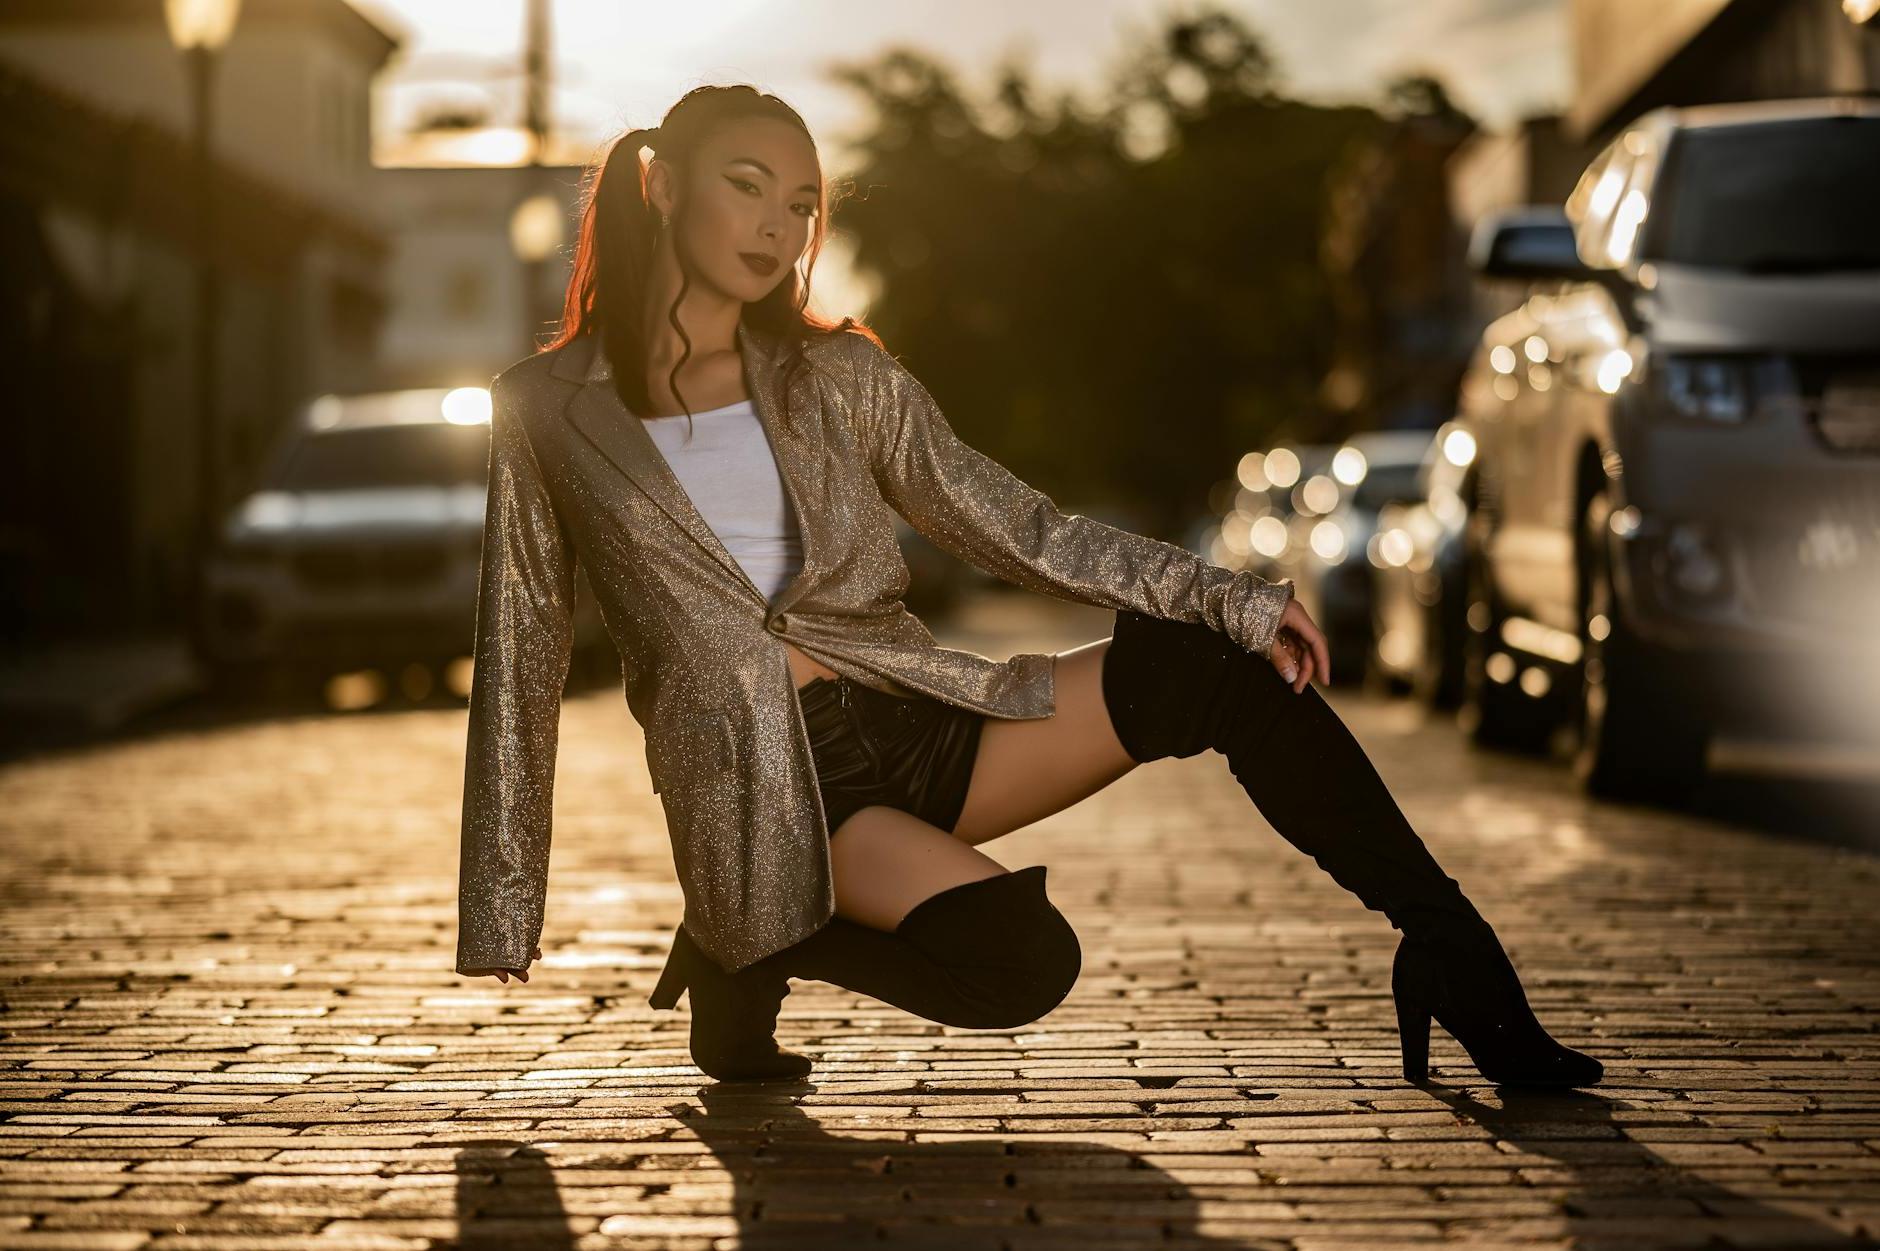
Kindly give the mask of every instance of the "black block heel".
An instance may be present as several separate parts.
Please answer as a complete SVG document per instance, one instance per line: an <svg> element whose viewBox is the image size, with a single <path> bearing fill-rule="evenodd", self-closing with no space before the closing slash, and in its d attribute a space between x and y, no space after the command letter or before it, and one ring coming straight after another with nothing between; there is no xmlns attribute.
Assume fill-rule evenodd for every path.
<svg viewBox="0 0 1880 1251"><path fill-rule="evenodd" d="M1604 1076L1600 1060L1555 1041L1536 1019L1498 942L1492 952L1482 943L1441 950L1406 936L1398 945L1392 977L1406 1081L1427 1081L1429 1022L1432 1018L1456 1039L1484 1078L1500 1085L1558 1088L1596 1085Z"/></svg>
<svg viewBox="0 0 1880 1251"><path fill-rule="evenodd" d="M718 1081L762 1081L805 1077L813 1068L811 1057L777 1046L774 1035L777 1012L789 989L787 976L757 966L728 974L702 951L682 924L675 933L671 953L648 1001L653 1008L673 1009L682 990L691 992L690 1053L696 1066Z"/></svg>
<svg viewBox="0 0 1880 1251"><path fill-rule="evenodd" d="M1428 1050L1431 1013L1416 991L1404 984L1398 972L1404 967L1400 961L1393 970L1393 987L1404 1078L1410 1083L1422 1083L1428 1080Z"/></svg>
<svg viewBox="0 0 1880 1251"><path fill-rule="evenodd" d="M675 1007L679 996L686 987L687 980L682 961L670 956L649 999L650 1006L660 1010L669 1010Z"/></svg>

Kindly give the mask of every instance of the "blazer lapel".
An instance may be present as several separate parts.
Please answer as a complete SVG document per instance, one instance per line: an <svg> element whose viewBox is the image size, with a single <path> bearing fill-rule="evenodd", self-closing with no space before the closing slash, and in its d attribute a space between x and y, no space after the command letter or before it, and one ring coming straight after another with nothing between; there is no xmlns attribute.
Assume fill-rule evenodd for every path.
<svg viewBox="0 0 1880 1251"><path fill-rule="evenodd" d="M812 524L802 487L816 471L816 452L804 436L786 433L780 415L783 381L773 355L773 337L738 324L737 334L745 381L755 411L772 446L785 491L797 518L803 547L803 566L774 600L767 600L701 515L638 417L620 403L612 384L612 371L597 333L587 335L561 351L550 373L582 385L563 412L566 419L662 510L774 614L787 608L808 586L813 568ZM793 411L805 412L815 399L811 382L805 377L795 383L789 398Z"/></svg>

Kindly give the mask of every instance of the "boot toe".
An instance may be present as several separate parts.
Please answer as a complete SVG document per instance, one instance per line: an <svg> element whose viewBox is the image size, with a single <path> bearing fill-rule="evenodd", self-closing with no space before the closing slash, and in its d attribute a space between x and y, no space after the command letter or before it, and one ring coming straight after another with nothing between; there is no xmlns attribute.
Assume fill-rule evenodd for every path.
<svg viewBox="0 0 1880 1251"><path fill-rule="evenodd" d="M1563 1046L1556 1053L1545 1058L1526 1063L1477 1065L1483 1076L1499 1085L1513 1087L1564 1088L1597 1085L1604 1077L1604 1065L1596 1058Z"/></svg>
<svg viewBox="0 0 1880 1251"><path fill-rule="evenodd" d="M694 1061L703 1072L719 1082L747 1082L789 1080L805 1077L813 1070L814 1064L812 1058L780 1047L774 1055L760 1059L726 1060L703 1060L695 1056Z"/></svg>

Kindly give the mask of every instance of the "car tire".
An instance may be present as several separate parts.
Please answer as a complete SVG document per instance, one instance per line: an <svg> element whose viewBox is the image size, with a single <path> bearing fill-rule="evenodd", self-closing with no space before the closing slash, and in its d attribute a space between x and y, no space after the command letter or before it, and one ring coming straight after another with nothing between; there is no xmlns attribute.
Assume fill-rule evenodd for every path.
<svg viewBox="0 0 1880 1251"><path fill-rule="evenodd" d="M1588 793L1601 798L1676 803L1687 799L1706 774L1707 732L1697 720L1680 712L1684 704L1663 680L1672 659L1656 651L1629 629L1614 592L1609 527L1612 506L1610 494L1602 490L1590 497L1582 511L1580 526L1580 697L1573 711L1575 737L1574 774ZM1603 630L1594 630L1594 622L1603 620Z"/></svg>
<svg viewBox="0 0 1880 1251"><path fill-rule="evenodd" d="M1458 724L1476 745L1535 753L1545 748L1550 738L1548 722L1541 707L1511 683L1492 681L1487 674L1488 662L1493 652L1493 641L1501 637L1503 613L1478 544L1472 540L1465 547L1465 580L1462 694L1457 716Z"/></svg>
<svg viewBox="0 0 1880 1251"><path fill-rule="evenodd" d="M1433 709L1442 708L1441 698L1440 641L1431 632L1435 628L1434 613L1424 610L1424 643L1408 679L1409 696L1413 701Z"/></svg>
<svg viewBox="0 0 1880 1251"><path fill-rule="evenodd" d="M1465 660L1463 653L1466 631L1466 589L1458 579L1446 576L1438 602L1423 609L1423 647L1411 680L1413 699L1433 709L1454 710L1460 708L1464 698L1463 672Z"/></svg>
<svg viewBox="0 0 1880 1251"><path fill-rule="evenodd" d="M1371 652L1375 644L1374 637L1368 633L1347 632L1327 640L1327 648L1335 679L1334 685L1363 691L1375 689Z"/></svg>

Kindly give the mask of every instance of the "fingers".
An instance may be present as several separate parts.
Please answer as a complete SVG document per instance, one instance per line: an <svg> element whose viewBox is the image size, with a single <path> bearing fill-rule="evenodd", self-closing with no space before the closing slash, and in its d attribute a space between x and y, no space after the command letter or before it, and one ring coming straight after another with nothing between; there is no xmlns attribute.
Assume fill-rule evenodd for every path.
<svg viewBox="0 0 1880 1251"><path fill-rule="evenodd" d="M1287 637L1283 633L1277 639L1270 653L1270 659L1282 678L1290 684L1296 680L1298 665L1293 647Z"/></svg>
<svg viewBox="0 0 1880 1251"><path fill-rule="evenodd" d="M1293 627L1304 644L1303 651L1307 652L1317 676L1322 683L1329 684L1331 670L1328 643L1324 634L1310 618L1303 608L1298 609L1299 620ZM1297 607L1297 602L1293 601L1287 608Z"/></svg>
<svg viewBox="0 0 1880 1251"><path fill-rule="evenodd" d="M527 969L492 969L476 971L476 975L487 975L492 974L506 985L512 975L519 981L525 983L529 981ZM531 960L541 960L543 953L539 945L532 949Z"/></svg>
<svg viewBox="0 0 1880 1251"><path fill-rule="evenodd" d="M1276 669L1296 693L1301 693L1316 678L1323 683L1329 683L1329 647L1323 635L1311 622L1302 620L1300 624L1281 633L1276 639L1270 658Z"/></svg>

